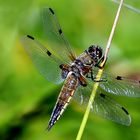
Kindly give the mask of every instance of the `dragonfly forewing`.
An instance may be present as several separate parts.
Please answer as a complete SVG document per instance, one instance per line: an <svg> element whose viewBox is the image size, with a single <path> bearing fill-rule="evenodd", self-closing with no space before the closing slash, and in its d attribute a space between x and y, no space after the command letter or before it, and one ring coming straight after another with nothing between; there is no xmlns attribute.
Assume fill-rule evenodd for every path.
<svg viewBox="0 0 140 140"><path fill-rule="evenodd" d="M138 80L132 79L134 78L129 78L121 76L113 76L108 73L105 70L102 75L100 80L98 80L100 88L101 88L107 92L111 94L122 96L135 97L140 97L140 81ZM93 71L93 75L94 79L93 81L90 77L89 80L90 80L94 83L96 80L97 79L98 79L97 75L98 71L98 68L94 68Z"/></svg>
<svg viewBox="0 0 140 140"><path fill-rule="evenodd" d="M106 92L117 95L132 97L140 97L140 82L136 80L128 78L122 77L123 76L118 76L114 77L114 78L106 74L106 81L104 82L100 82L100 87L104 89Z"/></svg>
<svg viewBox="0 0 140 140"><path fill-rule="evenodd" d="M61 77L61 69L59 67L63 62L49 51L49 50L33 37L32 37L28 35L26 36L24 36L21 40L25 49L31 58L36 67L39 71L48 81L58 84L62 82L64 80Z"/></svg>
<svg viewBox="0 0 140 140"><path fill-rule="evenodd" d="M60 26L60 25L56 16L54 10L48 7L47 7L43 9L42 12L43 23L45 31L46 31L47 39L48 42L54 52L55 53L64 60L68 62L72 61L76 59L76 56L70 45L70 44L66 38L61 27Z"/></svg>

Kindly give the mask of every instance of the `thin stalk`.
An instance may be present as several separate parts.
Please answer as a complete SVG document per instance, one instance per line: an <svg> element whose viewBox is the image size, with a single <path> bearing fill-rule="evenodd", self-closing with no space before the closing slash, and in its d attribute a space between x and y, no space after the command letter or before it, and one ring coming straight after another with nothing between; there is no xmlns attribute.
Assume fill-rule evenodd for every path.
<svg viewBox="0 0 140 140"><path fill-rule="evenodd" d="M88 103L84 116L82 121L77 135L76 140L81 140L82 135L86 125L90 111L92 103L94 102L94 100L96 93L97 90L99 85L99 82L95 82L93 86L93 89ZM116 14L114 22L112 28L108 41L106 46L105 55L104 54L105 58L104 60L101 64L101 66L104 66L105 63L109 52L111 41L112 41L115 30L119 17L121 9L123 4L123 0L121 0ZM97 74L97 80L100 80L101 77L103 72L103 69L99 69L98 73Z"/></svg>

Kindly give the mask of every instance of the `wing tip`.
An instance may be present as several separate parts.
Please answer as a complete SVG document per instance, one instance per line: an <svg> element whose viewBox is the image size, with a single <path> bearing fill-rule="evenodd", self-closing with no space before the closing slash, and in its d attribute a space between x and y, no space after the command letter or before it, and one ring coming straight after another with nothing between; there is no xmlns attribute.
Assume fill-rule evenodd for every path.
<svg viewBox="0 0 140 140"><path fill-rule="evenodd" d="M131 124L131 117L132 116L128 115L128 119L127 123L123 124L126 126L130 126Z"/></svg>

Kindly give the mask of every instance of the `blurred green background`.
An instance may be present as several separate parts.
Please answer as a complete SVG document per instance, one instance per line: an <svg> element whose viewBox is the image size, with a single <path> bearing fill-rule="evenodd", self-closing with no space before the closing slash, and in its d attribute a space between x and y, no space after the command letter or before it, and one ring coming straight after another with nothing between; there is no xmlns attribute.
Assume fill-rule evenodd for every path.
<svg viewBox="0 0 140 140"><path fill-rule="evenodd" d="M72 46L76 51L78 55L91 44L98 44L103 47L106 45L112 25L118 5L108 0L86 0L88 1L80 0L75 1L57 0L26 0L22 1L16 0L0 0L0 113L0 139L5 140L75 140L84 113L79 104L72 102L67 109L61 118L49 133L45 130L58 95L62 85L55 85L46 81L38 72L33 65L30 59L23 48L20 39L23 35L28 34L35 36L40 40L42 40L43 33L42 22L40 18L40 11L42 7L49 6L56 10L55 11L65 34L69 40ZM113 40L106 67L111 73L125 75L140 79L140 14L134 12L123 7L117 28ZM130 127L126 127L98 117L92 114L89 117L82 139L85 140L125 140L123 139L132 140L140 140L140 99L113 96L118 102L128 109L132 117L132 123ZM140 9L140 0L126 0L125 2L139 9Z"/></svg>

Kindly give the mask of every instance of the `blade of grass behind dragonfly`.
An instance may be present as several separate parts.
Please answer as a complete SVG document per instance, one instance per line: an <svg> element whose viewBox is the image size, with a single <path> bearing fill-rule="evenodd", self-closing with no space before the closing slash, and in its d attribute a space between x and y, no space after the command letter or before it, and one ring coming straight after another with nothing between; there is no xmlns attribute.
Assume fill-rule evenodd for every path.
<svg viewBox="0 0 140 140"><path fill-rule="evenodd" d="M123 6L133 11L134 12L138 13L139 15L140 13L140 9L138 9L126 3L123 3ZM119 0L110 0L113 2L117 4L119 4Z"/></svg>

